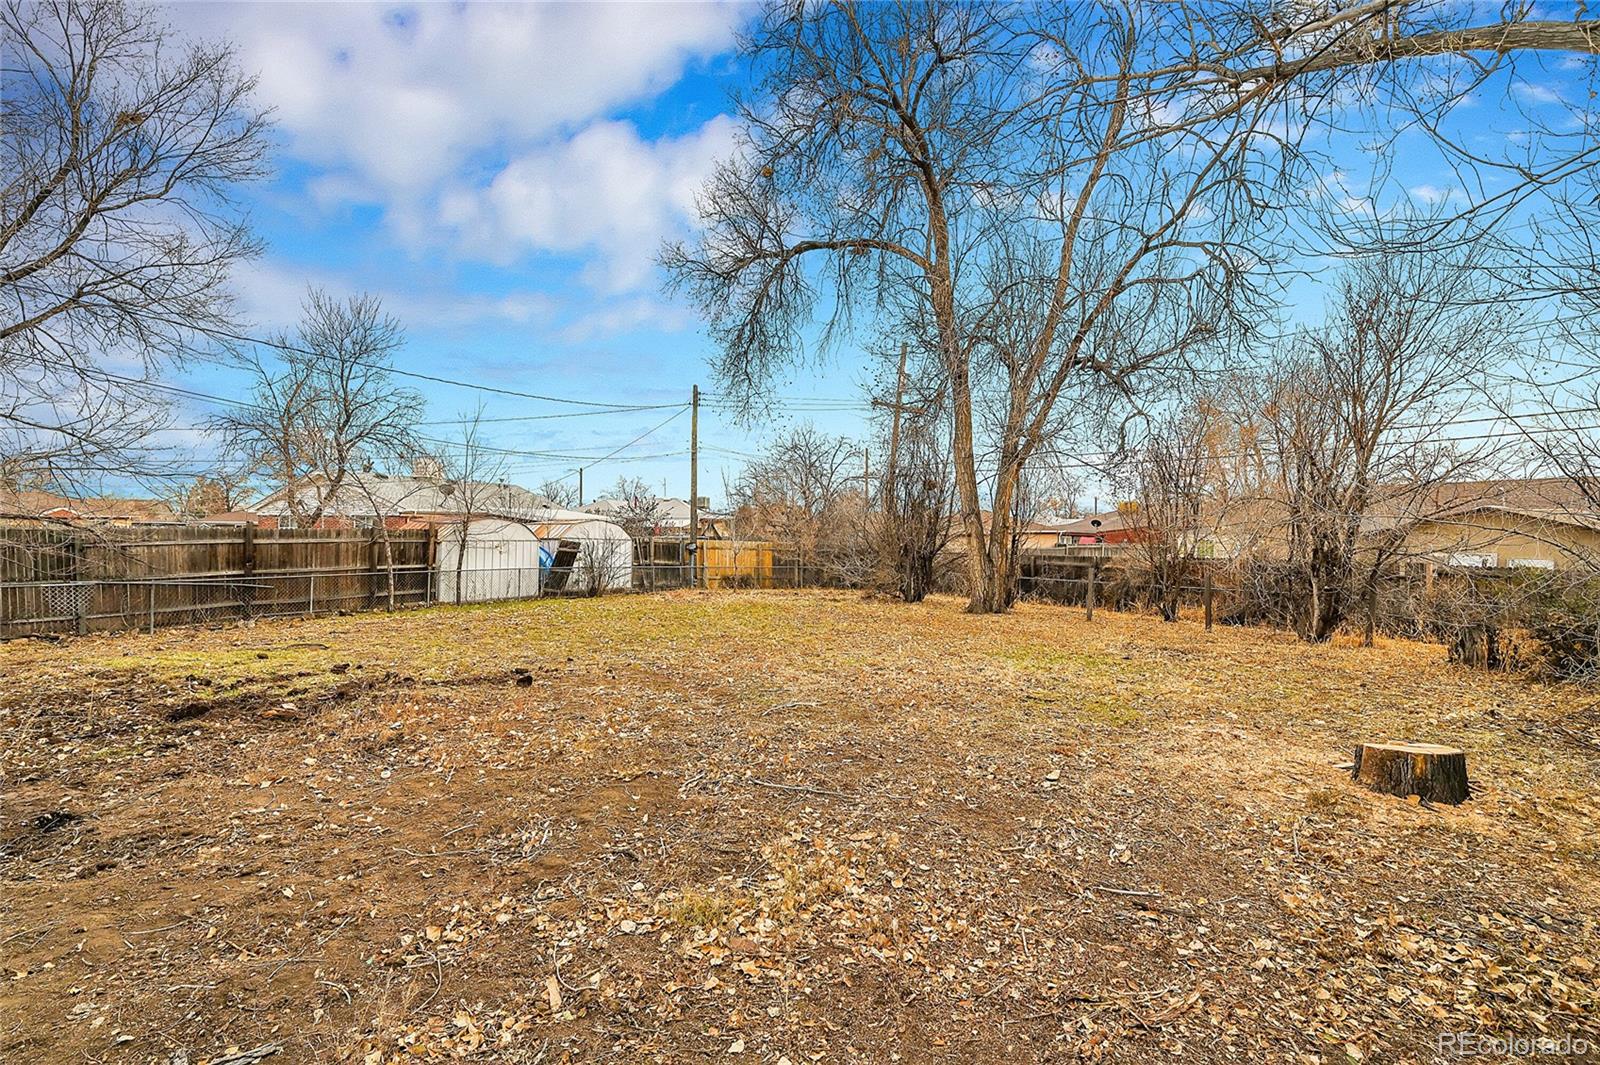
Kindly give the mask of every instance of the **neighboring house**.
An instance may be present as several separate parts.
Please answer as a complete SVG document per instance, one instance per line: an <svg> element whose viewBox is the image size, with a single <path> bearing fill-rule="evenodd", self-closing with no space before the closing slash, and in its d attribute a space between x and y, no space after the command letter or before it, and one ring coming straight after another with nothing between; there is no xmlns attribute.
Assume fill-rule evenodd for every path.
<svg viewBox="0 0 1600 1065"><path fill-rule="evenodd" d="M1362 522L1361 536L1368 545L1390 541L1394 556L1459 567L1564 569L1574 565L1600 566L1600 515L1573 483L1565 478L1515 478L1454 482L1440 485L1419 498L1415 493L1400 493L1392 503L1376 502ZM1224 517L1216 517L1203 551L1219 557L1236 557L1256 552L1272 555L1285 551L1285 518L1281 507L1269 499L1235 503Z"/></svg>
<svg viewBox="0 0 1600 1065"><path fill-rule="evenodd" d="M319 501L325 501L319 528L375 528L381 517L385 525L396 529L411 516L456 517L464 513L470 501L472 512L511 518L535 519L554 508L546 497L514 484L473 482L468 485L426 477L361 473L349 475L336 491L328 487L325 479L314 478L294 488L302 511L313 511ZM255 503L247 511L260 517L258 523L278 528L292 528L294 523L289 489L276 490Z"/></svg>
<svg viewBox="0 0 1600 1065"><path fill-rule="evenodd" d="M1075 528L1083 519L1047 516L1040 519L1022 524L1015 532L1020 550L1040 550L1053 548L1077 541L1064 537L1064 530ZM949 531L947 550L958 553L964 552L967 548L966 529L963 516L956 512L948 517ZM980 512L985 533L990 529L992 513L986 509Z"/></svg>
<svg viewBox="0 0 1600 1065"><path fill-rule="evenodd" d="M651 531L658 536L685 536L689 525L691 508L688 500L679 498L656 498L655 503L655 519ZM580 511L617 519L627 513L628 501L616 498L602 498L578 507ZM726 516L713 513L708 506L702 505L699 509L699 533L701 537L718 538L725 529ZM701 497L704 505L708 497Z"/></svg>
<svg viewBox="0 0 1600 1065"><path fill-rule="evenodd" d="M1056 531L1057 542L1050 546L1063 546L1105 544L1126 544L1140 540L1139 531L1124 512L1117 511L1084 516L1052 526Z"/></svg>
<svg viewBox="0 0 1600 1065"><path fill-rule="evenodd" d="M39 521L122 526L152 524L171 524L182 521L169 504L155 499L100 497L74 499L53 493L33 490L0 490L0 523L33 524Z"/></svg>
<svg viewBox="0 0 1600 1065"><path fill-rule="evenodd" d="M1574 484L1565 477L1458 482L1440 486L1413 518L1376 516L1363 530L1369 536L1397 529L1404 532L1404 553L1447 565L1507 568L1563 569L1578 564L1600 567L1600 515Z"/></svg>

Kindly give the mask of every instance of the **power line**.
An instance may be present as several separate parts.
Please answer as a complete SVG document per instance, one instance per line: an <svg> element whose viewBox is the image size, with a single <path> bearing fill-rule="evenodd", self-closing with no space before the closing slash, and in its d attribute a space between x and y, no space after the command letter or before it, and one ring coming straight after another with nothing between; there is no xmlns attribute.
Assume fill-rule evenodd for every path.
<svg viewBox="0 0 1600 1065"><path fill-rule="evenodd" d="M599 464L610 460L622 451L636 444L681 416L690 406L685 404L672 414L659 423L607 455L591 463L587 463L585 467ZM558 484L577 474L579 470L574 470L558 480Z"/></svg>
<svg viewBox="0 0 1600 1065"><path fill-rule="evenodd" d="M587 407L625 409L659 409L648 405L625 405L526 392L403 369L381 361L346 356L345 360L353 364L378 369L404 377L510 397ZM331 358L325 354L308 350L286 342L265 339L214 327L199 326L161 316L151 315L155 320L210 336L252 344L320 359Z"/></svg>
<svg viewBox="0 0 1600 1065"><path fill-rule="evenodd" d="M461 449L473 449L498 454L579 461L588 460L604 461L607 456L576 455L550 451L515 449L485 444L474 444L423 435L419 435L417 439L423 442ZM663 426L683 412L688 404L679 404L675 414L670 416L656 428ZM649 435L653 428L617 450L622 450Z"/></svg>
<svg viewBox="0 0 1600 1065"><path fill-rule="evenodd" d="M43 359L37 361L134 387L163 391L210 403L237 408L250 409L255 405L244 401L156 381L129 377L96 368L76 367ZM616 450L605 456L571 454L565 452L506 448L485 444L473 445L481 450L500 454L571 461L602 461L615 455ZM688 405L681 403L672 405L659 405L637 408L613 408L602 411L578 412L567 416L581 416L587 414L631 413L635 410L673 408L679 415ZM468 447L464 442L418 434L418 439L426 443L458 449ZM181 431L185 430L198 431L209 427L189 425L171 425L163 428ZM622 450L639 440L642 436L618 449Z"/></svg>
<svg viewBox="0 0 1600 1065"><path fill-rule="evenodd" d="M565 412L550 414L476 418L469 417L427 420L415 424L426 426L482 424L522 422L584 417L603 416L622 413L632 413L653 410L665 410L681 406L681 404L653 404L655 405L620 406L603 409Z"/></svg>

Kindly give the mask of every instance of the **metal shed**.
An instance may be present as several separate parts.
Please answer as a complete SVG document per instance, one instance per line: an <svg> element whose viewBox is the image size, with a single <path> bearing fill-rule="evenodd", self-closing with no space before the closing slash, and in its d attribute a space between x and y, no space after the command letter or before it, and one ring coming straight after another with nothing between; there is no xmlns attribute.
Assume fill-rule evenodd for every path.
<svg viewBox="0 0 1600 1065"><path fill-rule="evenodd" d="M477 517L465 520L465 538L461 536L462 521L443 523L437 525L436 600L443 603L476 602L537 596L541 591L540 538L535 527L528 522L496 517Z"/></svg>

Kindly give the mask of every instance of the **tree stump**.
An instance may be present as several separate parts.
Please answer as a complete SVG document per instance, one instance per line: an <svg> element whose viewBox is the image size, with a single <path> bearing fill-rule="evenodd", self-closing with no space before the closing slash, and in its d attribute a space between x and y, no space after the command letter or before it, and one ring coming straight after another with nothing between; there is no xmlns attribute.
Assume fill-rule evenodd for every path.
<svg viewBox="0 0 1600 1065"><path fill-rule="evenodd" d="M1471 624L1463 627L1457 632L1448 649L1447 656L1449 661L1475 668L1487 670L1499 669L1503 665L1497 627L1487 624Z"/></svg>
<svg viewBox="0 0 1600 1065"><path fill-rule="evenodd" d="M1360 745L1355 751L1352 777L1372 790L1401 797L1416 795L1427 801L1458 805L1468 798L1470 790L1464 752L1459 749L1426 743L1374 743Z"/></svg>

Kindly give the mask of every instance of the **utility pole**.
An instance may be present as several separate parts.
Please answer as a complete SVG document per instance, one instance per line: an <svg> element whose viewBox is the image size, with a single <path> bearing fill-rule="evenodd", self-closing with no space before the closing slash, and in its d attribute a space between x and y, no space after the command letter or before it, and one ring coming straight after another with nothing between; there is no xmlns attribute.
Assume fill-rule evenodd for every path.
<svg viewBox="0 0 1600 1065"><path fill-rule="evenodd" d="M698 418L700 395L698 385L693 385L691 396L690 483L689 516L689 546L690 556L689 573L691 586L699 588L698 551L698 523L699 519L698 490Z"/></svg>
<svg viewBox="0 0 1600 1065"><path fill-rule="evenodd" d="M577 469L578 478L577 487L577 507L582 508L584 501L584 468L580 466Z"/></svg>
<svg viewBox="0 0 1600 1065"><path fill-rule="evenodd" d="M907 346L903 341L900 350L894 405L892 411L891 429L886 474L885 499L880 501L880 510L884 503L896 506L897 492L896 482L899 445L904 392L907 354Z"/></svg>

